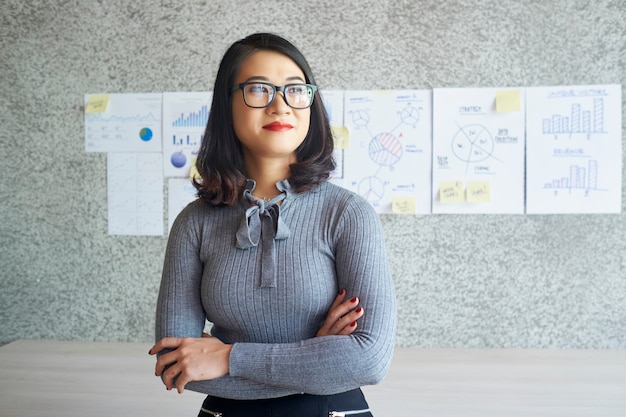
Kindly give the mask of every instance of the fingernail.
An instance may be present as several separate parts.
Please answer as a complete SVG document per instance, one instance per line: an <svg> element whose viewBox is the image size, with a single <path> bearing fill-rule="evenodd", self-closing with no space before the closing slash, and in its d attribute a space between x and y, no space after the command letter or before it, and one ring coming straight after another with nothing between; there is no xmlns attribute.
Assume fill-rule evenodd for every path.
<svg viewBox="0 0 626 417"><path fill-rule="evenodd" d="M357 301L357 297L353 297L350 301L354 303L355 302Z"/></svg>
<svg viewBox="0 0 626 417"><path fill-rule="evenodd" d="M361 313L363 309L364 308L360 307L356 309L355 312L357 313Z"/></svg>
<svg viewBox="0 0 626 417"><path fill-rule="evenodd" d="M351 327L355 327L356 325L356 321L353 321L350 325Z"/></svg>
<svg viewBox="0 0 626 417"><path fill-rule="evenodd" d="M345 289L341 289L339 293L339 295L343 296L344 294L345 296L346 291Z"/></svg>

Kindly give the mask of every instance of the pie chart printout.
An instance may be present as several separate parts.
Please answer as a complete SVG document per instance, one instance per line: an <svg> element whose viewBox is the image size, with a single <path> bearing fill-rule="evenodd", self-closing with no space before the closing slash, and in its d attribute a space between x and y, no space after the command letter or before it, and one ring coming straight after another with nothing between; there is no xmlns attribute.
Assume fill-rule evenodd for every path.
<svg viewBox="0 0 626 417"><path fill-rule="evenodd" d="M388 133L381 133L373 138L369 145L369 154L371 159L377 164L383 166L392 166L401 160L402 152L402 145L396 137Z"/></svg>

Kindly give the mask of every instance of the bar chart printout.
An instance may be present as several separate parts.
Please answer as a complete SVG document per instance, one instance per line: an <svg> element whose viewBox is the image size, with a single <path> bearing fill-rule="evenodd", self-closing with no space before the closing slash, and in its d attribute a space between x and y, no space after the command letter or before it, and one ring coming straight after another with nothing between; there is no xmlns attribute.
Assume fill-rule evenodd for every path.
<svg viewBox="0 0 626 417"><path fill-rule="evenodd" d="M193 163L198 153L210 111L212 92L165 92L163 96L163 172L166 177L188 177Z"/></svg>
<svg viewBox="0 0 626 417"><path fill-rule="evenodd" d="M542 130L544 134L565 134L563 133L577 134L581 133L585 134L606 133L604 125L604 98L593 98L588 110L582 110L580 102L575 102L571 104L571 112L568 114L552 114L542 120Z"/></svg>
<svg viewBox="0 0 626 417"><path fill-rule="evenodd" d="M576 165L569 165L569 173L567 177L556 178L545 184L544 188L557 190L562 189L566 190L579 189L584 190L588 192L592 190L599 190L598 185L598 164L596 160L589 160L587 167Z"/></svg>
<svg viewBox="0 0 626 417"><path fill-rule="evenodd" d="M622 148L621 143L621 85L595 85L584 86L534 87L527 90L527 213L619 213L621 209Z"/></svg>

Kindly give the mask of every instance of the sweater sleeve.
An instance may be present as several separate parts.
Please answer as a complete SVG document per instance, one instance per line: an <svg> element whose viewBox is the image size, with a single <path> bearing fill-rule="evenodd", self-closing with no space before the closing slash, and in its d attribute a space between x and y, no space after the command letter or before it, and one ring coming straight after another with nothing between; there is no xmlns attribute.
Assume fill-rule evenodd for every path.
<svg viewBox="0 0 626 417"><path fill-rule="evenodd" d="M336 231L335 250L337 279L340 288L345 288L350 296L358 296L365 312L356 331L351 336L331 336L311 338L297 343L279 344L235 343L230 358L230 376L307 393L323 395L341 392L367 385L376 384L384 377L390 364L393 352L396 321L396 311L394 289L387 259L382 229L378 218L372 207L365 200L355 196L346 207Z"/></svg>
<svg viewBox="0 0 626 417"><path fill-rule="evenodd" d="M160 287L157 301L155 337L156 341L166 337L201 337L205 322L205 314L201 303L200 290L203 266L199 256L199 237L191 214L190 205L178 217L172 227L167 244Z"/></svg>

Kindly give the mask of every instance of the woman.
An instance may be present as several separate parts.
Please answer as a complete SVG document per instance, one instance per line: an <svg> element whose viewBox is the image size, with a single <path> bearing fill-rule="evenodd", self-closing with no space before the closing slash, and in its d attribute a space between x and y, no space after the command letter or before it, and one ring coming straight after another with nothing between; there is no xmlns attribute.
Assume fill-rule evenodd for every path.
<svg viewBox="0 0 626 417"><path fill-rule="evenodd" d="M329 416L332 411L360 417L371 416L359 387L379 382L386 373L392 356L395 326L395 299L379 219L368 202L351 192L326 181L335 166L332 156L333 144L329 122L310 69L302 54L287 40L272 34L254 34L233 44L224 55L215 82L213 103L196 166L202 179L195 182L199 198L180 213L170 233L157 305L156 342L149 354L158 354L156 375L162 377L167 389L189 389L208 394L199 415L231 417L262 416ZM202 337L205 318L213 324L210 337Z"/></svg>

